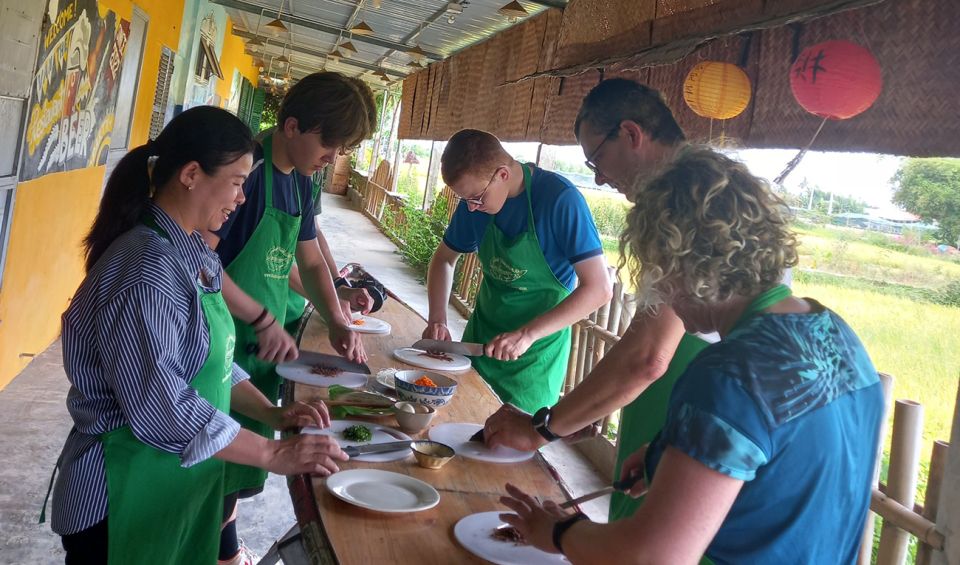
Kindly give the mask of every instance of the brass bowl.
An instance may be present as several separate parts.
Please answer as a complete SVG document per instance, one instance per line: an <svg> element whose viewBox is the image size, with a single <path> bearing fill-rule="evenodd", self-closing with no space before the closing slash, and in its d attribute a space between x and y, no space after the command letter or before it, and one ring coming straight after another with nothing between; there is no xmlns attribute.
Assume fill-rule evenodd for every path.
<svg viewBox="0 0 960 565"><path fill-rule="evenodd" d="M415 457L420 466L429 469L439 469L450 460L454 457L455 453L454 449L444 444L438 442L426 440L413 441L411 446Z"/></svg>

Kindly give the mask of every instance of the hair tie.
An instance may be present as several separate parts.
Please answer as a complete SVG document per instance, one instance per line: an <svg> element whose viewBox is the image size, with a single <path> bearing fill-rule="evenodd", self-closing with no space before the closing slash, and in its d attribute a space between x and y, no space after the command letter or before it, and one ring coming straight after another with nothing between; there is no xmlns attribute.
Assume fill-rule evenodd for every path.
<svg viewBox="0 0 960 565"><path fill-rule="evenodd" d="M156 163L159 157L158 155L149 155L147 158L147 171L149 183L149 197L152 198L155 192L155 188L153 182L153 171Z"/></svg>

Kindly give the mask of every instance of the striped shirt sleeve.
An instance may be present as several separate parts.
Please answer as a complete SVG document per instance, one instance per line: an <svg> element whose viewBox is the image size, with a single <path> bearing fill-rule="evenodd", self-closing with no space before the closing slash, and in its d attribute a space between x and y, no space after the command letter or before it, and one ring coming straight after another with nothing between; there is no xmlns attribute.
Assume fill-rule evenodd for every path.
<svg viewBox="0 0 960 565"><path fill-rule="evenodd" d="M182 341L177 337L185 332L188 324L188 313L161 291L148 284L138 284L130 287L104 305L97 314L97 338L105 378L113 390L125 418L137 438L152 447L179 455L184 466L190 466L210 456L230 443L240 430L238 425L200 396L188 383L195 375L186 375L183 360L190 353L182 350Z"/></svg>

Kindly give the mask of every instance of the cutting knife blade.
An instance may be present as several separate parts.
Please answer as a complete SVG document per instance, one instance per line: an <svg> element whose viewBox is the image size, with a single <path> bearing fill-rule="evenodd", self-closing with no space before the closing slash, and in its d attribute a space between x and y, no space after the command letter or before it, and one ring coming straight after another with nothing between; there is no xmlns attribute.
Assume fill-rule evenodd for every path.
<svg viewBox="0 0 960 565"><path fill-rule="evenodd" d="M413 348L431 352L435 351L437 352L452 353L467 356L484 356L482 344L466 342L448 341L426 339L422 339L413 344Z"/></svg>
<svg viewBox="0 0 960 565"><path fill-rule="evenodd" d="M354 457L365 454L380 453L404 450L410 448L412 442L408 440L406 441L392 442L345 447L341 449L349 456Z"/></svg>

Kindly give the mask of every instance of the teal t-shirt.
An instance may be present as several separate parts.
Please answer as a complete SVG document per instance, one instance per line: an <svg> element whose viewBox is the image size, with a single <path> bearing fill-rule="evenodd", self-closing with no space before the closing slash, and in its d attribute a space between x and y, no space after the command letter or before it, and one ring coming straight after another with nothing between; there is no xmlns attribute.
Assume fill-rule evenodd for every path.
<svg viewBox="0 0 960 565"><path fill-rule="evenodd" d="M674 387L664 429L651 446L646 459L647 473L652 476L666 446L671 446L716 471L746 482L706 554L715 563L850 563L856 560L869 504L884 399L877 372L858 337L837 314L813 302L814 311L806 314L762 314L749 320L721 341L701 351Z"/></svg>

